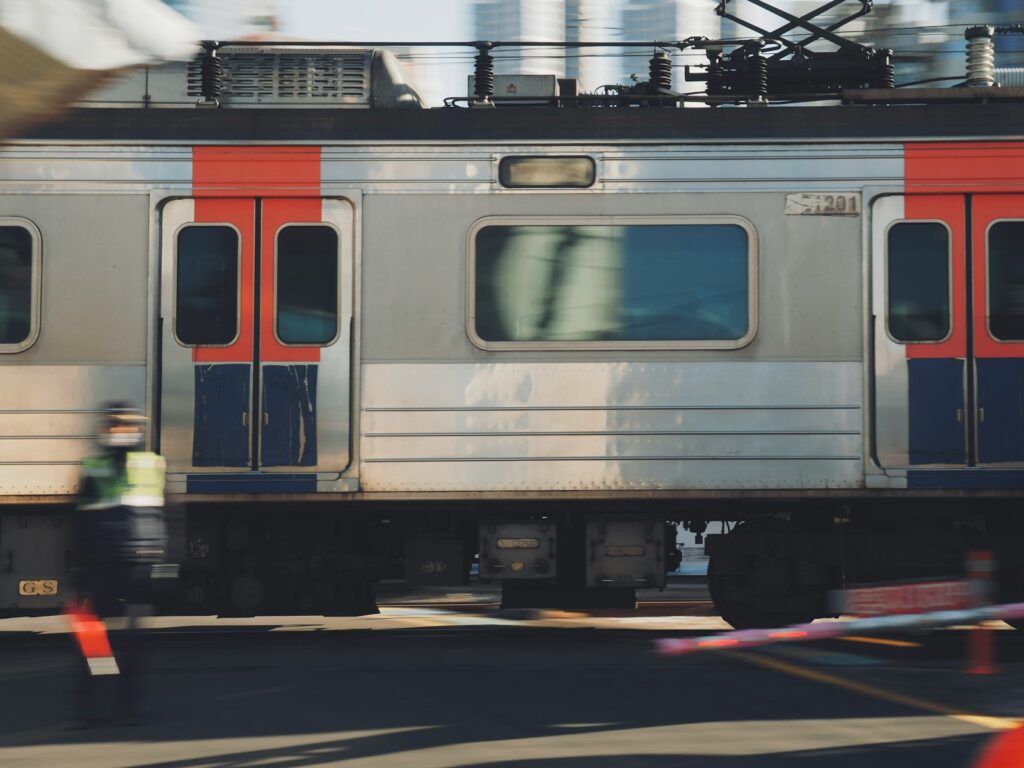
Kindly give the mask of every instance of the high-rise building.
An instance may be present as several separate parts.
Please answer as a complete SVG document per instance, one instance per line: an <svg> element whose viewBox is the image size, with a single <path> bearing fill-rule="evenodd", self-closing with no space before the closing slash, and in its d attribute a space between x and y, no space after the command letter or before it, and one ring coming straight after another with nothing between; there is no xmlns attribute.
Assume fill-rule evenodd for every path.
<svg viewBox="0 0 1024 768"><path fill-rule="evenodd" d="M565 0L565 41L570 42L587 42L592 43L613 41L620 39L620 30L614 17L614 0ZM583 48L570 48L566 49L565 76L579 80L581 90L592 91L602 85L617 82L615 61L620 53L620 49L587 47Z"/></svg>
<svg viewBox="0 0 1024 768"><path fill-rule="evenodd" d="M478 40L504 41L565 42L566 10L566 0L473 0L473 18L474 38ZM565 76L565 53L563 49L527 48L500 48L493 52L496 74L551 74Z"/></svg>
<svg viewBox="0 0 1024 768"><path fill-rule="evenodd" d="M721 36L721 19L714 13L715 4L706 0L626 0L622 13L622 38L627 41L674 41L701 35L715 40ZM634 74L640 81L648 79L648 63L653 51L645 49L631 49L624 52L621 58L617 77L624 82ZM676 81L682 81L682 72L678 65L689 64L695 65L706 62L706 58L702 52L673 53L673 60L677 67L674 73L674 84L677 90L683 90Z"/></svg>

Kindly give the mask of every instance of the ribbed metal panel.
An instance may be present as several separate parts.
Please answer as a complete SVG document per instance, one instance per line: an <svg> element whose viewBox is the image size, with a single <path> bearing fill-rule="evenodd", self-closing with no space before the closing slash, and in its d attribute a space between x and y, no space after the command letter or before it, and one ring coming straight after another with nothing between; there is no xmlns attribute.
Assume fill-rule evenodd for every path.
<svg viewBox="0 0 1024 768"><path fill-rule="evenodd" d="M224 105L309 106L370 106L370 91L372 51L345 49L275 49L271 47L236 47L226 46L217 52L224 65L223 86L219 101ZM189 97L201 98L201 58L196 58L189 64Z"/></svg>

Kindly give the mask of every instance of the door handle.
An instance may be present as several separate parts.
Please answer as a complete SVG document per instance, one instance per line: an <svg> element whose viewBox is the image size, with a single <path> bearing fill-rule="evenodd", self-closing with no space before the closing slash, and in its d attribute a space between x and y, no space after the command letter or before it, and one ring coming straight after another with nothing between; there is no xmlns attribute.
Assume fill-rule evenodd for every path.
<svg viewBox="0 0 1024 768"><path fill-rule="evenodd" d="M248 426L248 412L242 412L241 421L242 419L242 426L244 427Z"/></svg>
<svg viewBox="0 0 1024 768"><path fill-rule="evenodd" d="M269 413L264 411L263 416L263 425L264 427L269 425Z"/></svg>
<svg viewBox="0 0 1024 768"><path fill-rule="evenodd" d="M958 408L956 411L956 419L958 423L963 423L964 417L964 409Z"/></svg>
<svg viewBox="0 0 1024 768"><path fill-rule="evenodd" d="M978 421L979 423L984 422L985 418L985 409L983 408L978 408Z"/></svg>

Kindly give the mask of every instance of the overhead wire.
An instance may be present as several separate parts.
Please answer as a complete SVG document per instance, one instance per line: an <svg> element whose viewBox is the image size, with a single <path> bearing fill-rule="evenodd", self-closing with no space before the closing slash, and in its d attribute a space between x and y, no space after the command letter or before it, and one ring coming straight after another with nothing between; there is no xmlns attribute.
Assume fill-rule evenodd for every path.
<svg viewBox="0 0 1024 768"><path fill-rule="evenodd" d="M617 60L626 63L635 60L638 65L649 58L652 50L667 49L672 56L674 70L706 62L704 50L696 46L679 50L680 41L625 42L621 40L610 39L605 41L498 41L491 50L495 63L580 60ZM473 62L480 41L443 44L407 43L409 49L397 55L400 59L411 63L441 66L469 65ZM850 38L879 48L886 47L887 38L901 38L946 32L955 40L959 33L976 24L960 22L944 24L865 26L857 30ZM900 40L894 40L893 57L896 63L911 66L927 56L956 56L965 54L965 47L935 47L926 43L919 46L907 46ZM1017 66L1024 62L1024 50L998 50L1002 66ZM963 81L962 75L919 79L897 84L898 88L947 81ZM624 28L613 26L590 27L584 24L575 24L571 29L599 29L612 32L612 37L620 37ZM727 45L739 45L759 39L754 37L740 37L719 41ZM798 41L805 33L798 30L785 37ZM823 52L833 49L827 42L817 41Z"/></svg>

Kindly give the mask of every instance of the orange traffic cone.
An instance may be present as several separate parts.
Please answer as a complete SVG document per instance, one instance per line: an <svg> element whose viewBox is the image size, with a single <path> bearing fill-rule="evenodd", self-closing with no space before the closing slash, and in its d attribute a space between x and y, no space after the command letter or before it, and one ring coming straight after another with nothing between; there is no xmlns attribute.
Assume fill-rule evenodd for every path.
<svg viewBox="0 0 1024 768"><path fill-rule="evenodd" d="M995 674L997 670L994 663L994 635L992 630L982 621L970 630L968 640L968 665L966 670L968 674L987 675ZM993 580L995 568L995 561L991 552L983 551L969 551L967 558L967 574L972 584L975 606L982 606L990 604L993 593Z"/></svg>
<svg viewBox="0 0 1024 768"><path fill-rule="evenodd" d="M995 736L985 747L973 768L1022 768L1024 764L1024 726Z"/></svg>
<svg viewBox="0 0 1024 768"><path fill-rule="evenodd" d="M115 675L120 672L113 654L104 623L93 613L87 604L71 607L68 613L73 634L87 664L91 675Z"/></svg>

